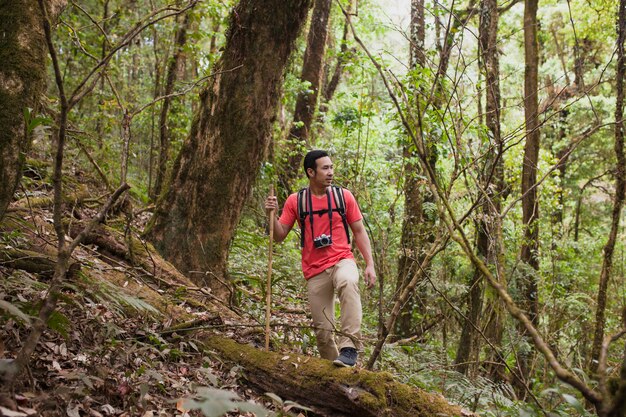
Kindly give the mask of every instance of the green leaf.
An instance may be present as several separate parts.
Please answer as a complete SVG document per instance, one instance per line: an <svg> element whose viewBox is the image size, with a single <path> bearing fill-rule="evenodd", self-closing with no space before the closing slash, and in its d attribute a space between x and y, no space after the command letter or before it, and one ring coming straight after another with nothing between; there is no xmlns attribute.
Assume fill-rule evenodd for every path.
<svg viewBox="0 0 626 417"><path fill-rule="evenodd" d="M584 415L586 411L585 410L583 406L577 398L569 394L562 394L562 396L567 403L579 412Z"/></svg>
<svg viewBox="0 0 626 417"><path fill-rule="evenodd" d="M269 397L278 405L282 405L283 404L283 400L277 395L273 393L269 392L266 392L265 395Z"/></svg>
<svg viewBox="0 0 626 417"><path fill-rule="evenodd" d="M52 330L60 334L65 338L69 338L69 331L71 324L70 320L66 316L61 313L57 311L53 311L47 323L48 327Z"/></svg>

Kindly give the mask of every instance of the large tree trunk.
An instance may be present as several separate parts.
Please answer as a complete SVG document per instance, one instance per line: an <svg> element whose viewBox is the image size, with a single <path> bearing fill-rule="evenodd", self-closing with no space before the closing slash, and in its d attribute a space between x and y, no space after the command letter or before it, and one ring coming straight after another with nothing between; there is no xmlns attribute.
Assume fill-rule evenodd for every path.
<svg viewBox="0 0 626 417"><path fill-rule="evenodd" d="M620 219L625 196L626 178L626 162L624 152L624 124L623 120L624 110L624 78L626 74L626 63L624 55L624 46L626 39L626 4L625 0L620 0L618 16L617 31L618 40L617 45L616 93L615 124L615 138L614 147L616 155L615 184L616 189L612 214L611 230L603 253L603 261L599 283L595 321L594 342L593 340L591 369L596 370L605 331L605 313L607 301L607 290L612 268L613 256L617 235L619 231Z"/></svg>
<svg viewBox="0 0 626 417"><path fill-rule="evenodd" d="M218 294L225 294L228 286L225 277L228 249L245 202L249 195L269 143L276 105L278 101L284 68L293 48L294 42L305 20L310 0L273 0L265 1L241 0L232 13L225 49L216 66L217 74L201 96L200 107L194 118L190 134L175 163L169 188L158 206L147 234L163 255L198 284L210 286Z"/></svg>
<svg viewBox="0 0 626 417"><path fill-rule="evenodd" d="M536 183L537 185L537 169L540 141L540 135L538 113L538 59L537 16L538 0L525 0L524 23L525 71L524 96L524 104L526 139L523 162L521 187L522 197L522 213L524 228L524 235L521 250L521 261L528 266L531 271L539 271L538 242L539 233L538 226L538 205ZM523 299L522 306L533 324L538 324L538 292L536 273L532 272L527 272L520 282L520 294ZM522 381L516 386L518 394L524 397L526 392L521 383L526 383L529 374L530 352L519 352L517 366Z"/></svg>
<svg viewBox="0 0 626 417"><path fill-rule="evenodd" d="M433 240L434 216L428 217L424 211L424 204L430 197L426 186L420 185L419 177L420 173L419 163L413 162L418 160L418 154L408 139L403 148L403 152L405 160L405 183L404 187L405 203L401 242L401 252L398 264L398 274L396 282L396 294L400 295L417 274L420 274L419 265L423 262L426 245ZM424 50L425 32L424 0L411 0L411 9L410 68L415 69L424 67L426 59ZM415 333L414 324L419 321L413 317L416 310L420 310L424 303L417 294L413 294L404 305L395 323L395 331L398 337L407 337ZM415 102L419 103L421 94L415 90ZM422 112L419 105L415 107L415 112ZM416 128L422 130L424 126L418 126ZM432 161L433 168L435 160L431 157Z"/></svg>
<svg viewBox="0 0 626 417"><path fill-rule="evenodd" d="M430 417L477 416L445 401L442 396L404 385L395 381L386 373L376 373L360 369L333 369L333 365L328 361L291 353L285 358L284 353L263 352L245 344L237 344L234 340L212 336L205 343L211 350L216 351L224 361L241 365L245 370L245 378L251 386L263 393L272 392L284 400L290 400L313 409L315 415L368 417L383 416Z"/></svg>
<svg viewBox="0 0 626 417"><path fill-rule="evenodd" d="M31 109L31 118L36 117L40 110L39 99L45 88L46 72L46 41L41 22L42 18L37 2L22 0L0 2L0 25L2 32L0 39L0 108L0 179L0 221L4 215L7 207L12 200L14 193L19 182L26 154L30 147L32 132L29 131L24 115L27 109Z"/></svg>
<svg viewBox="0 0 626 417"><path fill-rule="evenodd" d="M318 99L322 76L323 64L327 40L331 5L331 0L315 0L303 63L301 77L301 81L309 84L308 89L299 93L297 97L293 121L287 139L287 155L288 163L282 175L281 181L287 190L291 190L292 183L301 171L302 150L309 145L310 133Z"/></svg>
<svg viewBox="0 0 626 417"><path fill-rule="evenodd" d="M190 13L184 15L183 20L176 32L174 46L174 52L167 68L165 89L163 95L166 97L163 99L159 121L160 142L158 163L154 188L152 191L152 197L155 201L161 193L165 179L167 168L167 163L169 162L171 137L168 122L169 112L171 105L172 99L171 95L174 91L174 87L177 77L184 46L186 42L188 28L190 21Z"/></svg>

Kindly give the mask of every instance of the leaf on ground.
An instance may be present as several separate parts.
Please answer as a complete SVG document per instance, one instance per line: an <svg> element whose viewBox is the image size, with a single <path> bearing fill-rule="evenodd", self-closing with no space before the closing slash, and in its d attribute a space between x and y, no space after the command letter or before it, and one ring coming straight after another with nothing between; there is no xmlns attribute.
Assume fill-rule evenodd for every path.
<svg viewBox="0 0 626 417"><path fill-rule="evenodd" d="M7 417L25 417L28 415L26 413L11 410L7 408L0 406L0 412L2 416Z"/></svg>
<svg viewBox="0 0 626 417"><path fill-rule="evenodd" d="M0 300L0 309L4 310L11 315L17 318L24 323L30 325L30 317L26 314L22 312L19 308L12 304L4 300Z"/></svg>

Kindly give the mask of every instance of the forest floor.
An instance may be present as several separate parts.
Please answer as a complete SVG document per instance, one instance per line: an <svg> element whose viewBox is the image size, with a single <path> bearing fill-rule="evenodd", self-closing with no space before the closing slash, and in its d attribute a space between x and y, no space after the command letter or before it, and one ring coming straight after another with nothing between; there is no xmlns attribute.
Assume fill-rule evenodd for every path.
<svg viewBox="0 0 626 417"><path fill-rule="evenodd" d="M259 416L269 414L291 416L318 415L332 396L322 391L316 404L318 412L312 412L307 402L294 399L311 400L324 387L340 392L335 399L344 410L333 415L366 415L352 412L360 407L371 415L431 416L436 415L474 415L447 404L441 396L424 393L395 382L389 374L375 375L359 369L342 373L329 363L294 352L296 345L301 352L311 347L305 342L293 343L294 332L273 333L272 356L261 357L256 363L249 359L264 349L264 327L260 321L266 298L257 289L238 287L253 313L217 298L206 288L199 287L160 257L140 235L150 217L143 207L128 196L113 207L104 224L91 233L72 255L72 263L55 311L25 372L11 385L0 389L0 416L142 416ZM56 236L53 223L51 168L40 162L30 161L18 196L0 225L0 374L4 366L17 356L30 332L30 326L48 292L56 258ZM71 240L96 214L106 199L107 193L98 182L78 169L64 176L65 199L64 225ZM308 320L305 311L293 295L275 294L272 322L284 329L298 329ZM210 348L206 341L216 335L244 346L253 346L244 353L235 352L235 357L248 356L241 361L226 358L228 347ZM305 381L293 389L282 387L296 381L296 375ZM256 374L257 384L250 384L248 374ZM401 405L405 408L396 413L389 408ZM352 382L335 382L336 376Z"/></svg>
<svg viewBox="0 0 626 417"><path fill-rule="evenodd" d="M179 329L190 327L207 329L243 343L262 345L264 337L260 325L178 273L145 244L143 253L129 254L127 249L141 240L135 231L142 230L148 217L144 214L134 217L129 225L126 214L133 208L127 202L117 207L97 234L74 252L72 259L76 264L64 285L57 309L51 319L26 372L17 381L10 392L0 393L0 416L168 416L203 415L190 409L203 407L206 413L246 408L249 399L269 410L285 407L292 409L294 404L281 404L281 398L262 397L240 384L241 369L226 364L206 349L194 333ZM56 241L52 220L52 189L48 179L50 168L42 164L29 165L20 199L12 205L0 228L2 259L0 263L0 358L15 358L29 332L30 315L36 315L42 299L46 296L54 261ZM69 230L94 216L103 200L93 193L101 187L77 170L71 178L64 178L67 197L65 212ZM274 316L282 322L294 321L293 313L274 312ZM191 398L202 399L203 395L213 399L196 403L183 401ZM227 415L254 415L249 412L232 412Z"/></svg>

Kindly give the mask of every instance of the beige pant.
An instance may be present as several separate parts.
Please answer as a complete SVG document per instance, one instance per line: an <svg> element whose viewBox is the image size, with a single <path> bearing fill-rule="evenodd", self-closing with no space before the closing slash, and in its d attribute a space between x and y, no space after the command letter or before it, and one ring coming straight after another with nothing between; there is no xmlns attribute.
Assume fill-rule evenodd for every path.
<svg viewBox="0 0 626 417"><path fill-rule="evenodd" d="M359 274L355 261L351 259L343 259L334 266L307 280L308 298L317 340L318 349L322 358L332 360L336 359L341 348L350 347L360 348L360 330L362 318L362 309L358 284ZM341 334L338 338L338 344L336 344L333 332L335 319L335 290L337 293L340 304L340 314Z"/></svg>

